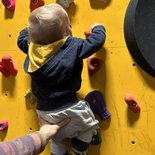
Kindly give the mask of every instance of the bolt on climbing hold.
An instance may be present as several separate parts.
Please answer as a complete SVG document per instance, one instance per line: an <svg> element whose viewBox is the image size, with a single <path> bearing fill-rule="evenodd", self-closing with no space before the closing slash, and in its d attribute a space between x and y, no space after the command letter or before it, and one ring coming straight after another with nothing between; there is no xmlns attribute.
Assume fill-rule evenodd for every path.
<svg viewBox="0 0 155 155"><path fill-rule="evenodd" d="M109 1L107 0L99 0L105 3L107 3Z"/></svg>
<svg viewBox="0 0 155 155"><path fill-rule="evenodd" d="M97 145L101 144L102 140L101 136L98 130L97 133L93 135L91 143L93 145Z"/></svg>
<svg viewBox="0 0 155 155"><path fill-rule="evenodd" d="M2 0L3 5L11 12L13 12L15 10L15 6L16 2L15 0Z"/></svg>
<svg viewBox="0 0 155 155"><path fill-rule="evenodd" d="M111 115L107 109L106 104L106 103L103 96L101 92L97 90L95 90L90 92L85 96L84 100L88 102L90 106L90 107L94 113L95 114L99 115L102 120L104 120L108 119Z"/></svg>
<svg viewBox="0 0 155 155"><path fill-rule="evenodd" d="M30 6L29 7L31 12L37 8L42 6L45 5L45 1L43 0L30 0Z"/></svg>
<svg viewBox="0 0 155 155"><path fill-rule="evenodd" d="M10 75L15 76L17 75L18 70L14 62L10 56L9 55L4 55L2 58L1 62L0 60L0 71L3 75L5 77L9 77Z"/></svg>
<svg viewBox="0 0 155 155"><path fill-rule="evenodd" d="M92 33L92 29L91 29L84 31L84 34L86 38L90 36L89 35Z"/></svg>
<svg viewBox="0 0 155 155"><path fill-rule="evenodd" d="M137 101L133 96L132 94L128 93L125 95L124 101L125 99L125 101L128 105L131 110L135 112L140 112L140 107Z"/></svg>
<svg viewBox="0 0 155 155"><path fill-rule="evenodd" d="M87 58L87 62L88 70L90 76L94 75L101 67L103 63L104 62L100 59L96 57L91 56Z"/></svg>
<svg viewBox="0 0 155 155"><path fill-rule="evenodd" d="M70 4L74 2L74 0L59 0L56 2L66 9L67 8L71 5Z"/></svg>
<svg viewBox="0 0 155 155"><path fill-rule="evenodd" d="M36 98L33 94L31 90L32 89L29 89L24 96L25 96L25 97L29 102L33 104L36 103Z"/></svg>
<svg viewBox="0 0 155 155"><path fill-rule="evenodd" d="M8 127L8 121L3 121L1 122L0 123L0 131L3 131L7 129Z"/></svg>

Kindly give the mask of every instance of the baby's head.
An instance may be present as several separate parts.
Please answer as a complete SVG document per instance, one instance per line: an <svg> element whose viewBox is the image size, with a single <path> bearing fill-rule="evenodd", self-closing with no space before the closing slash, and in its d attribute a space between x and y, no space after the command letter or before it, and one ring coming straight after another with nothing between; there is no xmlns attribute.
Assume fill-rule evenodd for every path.
<svg viewBox="0 0 155 155"><path fill-rule="evenodd" d="M30 41L31 41L38 44L48 44L54 42L67 36L72 34L70 24L69 18L67 13L59 4L54 3L40 7L36 9L30 14L29 19L28 32L29 30Z"/></svg>

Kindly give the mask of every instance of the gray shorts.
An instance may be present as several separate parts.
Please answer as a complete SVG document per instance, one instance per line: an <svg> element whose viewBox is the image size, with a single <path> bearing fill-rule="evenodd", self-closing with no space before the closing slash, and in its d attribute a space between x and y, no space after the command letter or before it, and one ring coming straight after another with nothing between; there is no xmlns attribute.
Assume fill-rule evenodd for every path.
<svg viewBox="0 0 155 155"><path fill-rule="evenodd" d="M92 137L96 132L97 127L98 129L98 120L96 120L92 111L89 106L89 104L85 101L81 100L69 107L58 110L50 111L41 111L37 110L38 116L41 117L51 123L56 123L62 120L67 117L69 117L71 120L68 125L59 130L59 132L55 135L51 145L52 153L55 154L63 154L67 151L67 147L65 144L64 140L67 138L71 138L75 137L84 142L89 143L91 142L92 138Z"/></svg>

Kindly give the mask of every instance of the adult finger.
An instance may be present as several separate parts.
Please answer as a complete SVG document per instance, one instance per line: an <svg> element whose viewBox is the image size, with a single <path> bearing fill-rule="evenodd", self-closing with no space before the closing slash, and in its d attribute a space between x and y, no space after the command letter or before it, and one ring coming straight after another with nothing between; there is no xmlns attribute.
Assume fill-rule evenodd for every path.
<svg viewBox="0 0 155 155"><path fill-rule="evenodd" d="M58 127L59 128L60 128L66 125L70 122L70 117L69 119L68 117L64 119L56 124Z"/></svg>
<svg viewBox="0 0 155 155"><path fill-rule="evenodd" d="M50 124L53 125L51 123L47 121L40 117L39 120L39 124L42 125L46 124Z"/></svg>

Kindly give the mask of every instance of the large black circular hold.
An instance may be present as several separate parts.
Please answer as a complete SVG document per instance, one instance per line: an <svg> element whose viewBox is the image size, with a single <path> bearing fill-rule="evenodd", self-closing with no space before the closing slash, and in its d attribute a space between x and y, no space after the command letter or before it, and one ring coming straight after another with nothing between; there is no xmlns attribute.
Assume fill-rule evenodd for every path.
<svg viewBox="0 0 155 155"><path fill-rule="evenodd" d="M131 0L128 6L125 17L124 24L124 34L126 43L129 51L132 56L139 66L149 74L154 77L155 77L155 0Z"/></svg>

